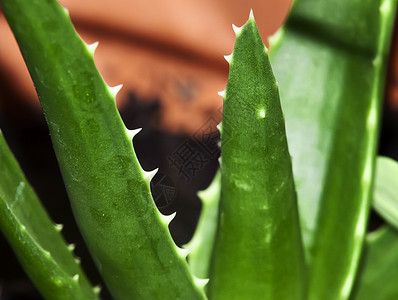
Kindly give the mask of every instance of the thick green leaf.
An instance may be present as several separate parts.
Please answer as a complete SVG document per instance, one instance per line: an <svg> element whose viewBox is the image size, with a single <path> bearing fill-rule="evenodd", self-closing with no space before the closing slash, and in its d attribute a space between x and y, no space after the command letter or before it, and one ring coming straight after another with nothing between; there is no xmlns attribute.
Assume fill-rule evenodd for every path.
<svg viewBox="0 0 398 300"><path fill-rule="evenodd" d="M282 107L285 114L287 133L293 161L293 169L298 192L300 217L309 265L309 300L348 299L359 260L365 233L370 201L379 126L380 106L384 86L385 70L389 41L395 14L396 1L384 0L334 0L330 1L310 0L296 0L286 24L271 42L271 60L281 92Z"/></svg>
<svg viewBox="0 0 398 300"><path fill-rule="evenodd" d="M196 229L191 241L184 247L190 250L188 257L189 264L193 274L199 278L203 278L204 279L209 277L209 266L215 238L217 226L218 208L221 189L221 176L220 171L218 171L210 186L205 190L198 193L199 198L202 200L202 209L199 221Z"/></svg>
<svg viewBox="0 0 398 300"><path fill-rule="evenodd" d="M398 163L392 159L385 157L378 157L377 161L375 183L373 205L375 209L389 224L393 226L398 230Z"/></svg>
<svg viewBox="0 0 398 300"><path fill-rule="evenodd" d="M221 194L218 227L210 274L208 293L210 299L278 299L283 300L304 299L306 278L302 245L298 221L296 197L291 167L290 155L288 151L283 117L280 105L277 85L273 76L266 49L260 38L254 19L250 18L242 28L234 28L237 34L235 46L232 56L228 58L230 62L230 72L226 89L221 128Z"/></svg>
<svg viewBox="0 0 398 300"><path fill-rule="evenodd" d="M17 162L8 147L1 131L0 132L0 228L10 243L23 267L43 296L48 300L61 299L98 299L97 294L91 286L79 265L79 261L72 254L73 247L67 246L60 233L62 226L56 225L52 222L42 206L35 193L23 174Z"/></svg>
<svg viewBox="0 0 398 300"><path fill-rule="evenodd" d="M365 253L353 294L352 300L394 300L398 299L398 286L397 282L398 274L398 232L389 226L386 226L368 235L366 243Z"/></svg>
<svg viewBox="0 0 398 300"><path fill-rule="evenodd" d="M36 88L47 119L53 143L63 177L77 222L90 251L98 268L115 299L204 299L204 291L195 283L185 259L186 254L176 247L167 228L170 218L162 216L157 210L150 193L149 183L155 172L143 172L133 150L131 139L137 131L128 131L121 120L115 104L115 91L106 85L95 67L93 56L93 46L89 47L77 36L66 10L54 0L1 0L3 10L17 40Z"/></svg>

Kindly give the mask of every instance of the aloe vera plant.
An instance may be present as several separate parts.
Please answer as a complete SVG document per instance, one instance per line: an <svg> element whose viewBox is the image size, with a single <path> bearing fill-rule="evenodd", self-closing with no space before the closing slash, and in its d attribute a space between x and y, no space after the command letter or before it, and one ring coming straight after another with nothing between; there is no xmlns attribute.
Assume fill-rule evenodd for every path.
<svg viewBox="0 0 398 300"><path fill-rule="evenodd" d="M131 140L140 129L126 129L115 106L115 96L120 87L110 88L103 80L95 67L93 55L96 45L86 45L75 32L66 10L54 0L1 0L2 8L21 49L45 113L54 147L76 220L97 267L114 299L364 299L372 292L381 299L398 296L398 287L383 279L398 275L383 268L385 264L398 265L398 257L394 254L398 241L397 229L386 225L366 238L366 224L370 209L382 95L389 42L397 1L339 1L296 0L286 24L271 40L270 58L257 30L253 14L242 28L234 27L237 39L233 53L229 56L230 74L225 92L220 93L224 99L223 120L221 124L221 158L220 171L207 191L202 193L204 207L198 228L192 240L185 248L192 250L186 262L188 251L175 245L167 228L174 215L164 216L158 211L150 194L149 184L156 171L144 171L137 160ZM59 226L52 224L3 139L0 135L0 226L32 280L46 299L98 299L98 288L91 287L68 245L62 239ZM387 199L393 211L386 218L391 225L397 224L398 198L395 193ZM376 183L376 196L386 188ZM386 198L375 197L378 208ZM381 257L384 249L392 249L389 256ZM387 168L379 164L385 173L395 172ZM385 293L374 293L379 288L385 288ZM330 14L330 9L336 9L336 16ZM376 180L384 180L378 174Z"/></svg>

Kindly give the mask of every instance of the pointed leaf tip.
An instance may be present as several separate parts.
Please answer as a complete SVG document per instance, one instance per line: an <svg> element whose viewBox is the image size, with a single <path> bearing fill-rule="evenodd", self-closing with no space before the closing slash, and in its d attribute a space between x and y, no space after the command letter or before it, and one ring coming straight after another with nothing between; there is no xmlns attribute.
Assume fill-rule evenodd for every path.
<svg viewBox="0 0 398 300"><path fill-rule="evenodd" d="M251 8L249 15L249 20L254 20L253 8L252 10Z"/></svg>
<svg viewBox="0 0 398 300"><path fill-rule="evenodd" d="M124 84L122 84L112 87L108 87L110 92L114 98L115 97L116 97L119 91L122 89L123 85Z"/></svg>
<svg viewBox="0 0 398 300"><path fill-rule="evenodd" d="M155 169L151 171L144 171L145 177L149 182L151 181L158 171L158 168Z"/></svg>
<svg viewBox="0 0 398 300"><path fill-rule="evenodd" d="M95 54L94 53L98 46L99 42L98 41L91 44L86 44L87 48L91 54Z"/></svg>

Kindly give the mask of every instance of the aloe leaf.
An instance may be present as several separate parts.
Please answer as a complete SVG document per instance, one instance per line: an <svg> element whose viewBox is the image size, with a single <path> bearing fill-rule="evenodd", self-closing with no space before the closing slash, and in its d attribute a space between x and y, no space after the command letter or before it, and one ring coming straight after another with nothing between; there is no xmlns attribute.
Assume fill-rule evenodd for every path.
<svg viewBox="0 0 398 300"><path fill-rule="evenodd" d="M160 215L151 197L149 183L156 172L145 172L140 166L132 146L132 138L138 130L126 130L116 107L115 98L118 88L112 89L107 86L95 67L93 56L95 45L88 46L77 36L66 10L54 0L1 0L2 8L16 38L29 70L39 96L49 127L54 147L76 220L96 264L112 294L115 299L204 299L204 293L194 280L185 259L186 252L176 247L171 237L167 226L172 218Z"/></svg>
<svg viewBox="0 0 398 300"><path fill-rule="evenodd" d="M296 196L285 132L284 122L279 100L278 90L267 55L267 50L261 40L252 15L242 28L235 28L236 42L232 55L226 58L230 64L230 71L224 98L223 117L221 125L221 195L218 228L210 272L208 294L210 299L303 299L305 292L305 267L297 211Z"/></svg>
<svg viewBox="0 0 398 300"><path fill-rule="evenodd" d="M384 87L386 63L396 6L396 1L355 0L351 1L339 0L328 1L296 0L286 24L271 41L271 59L281 92L282 107L285 114L287 134L293 162L293 170L298 193L301 226L309 267L309 299L348 299L359 260L365 234L370 202L379 127L381 101Z"/></svg>
<svg viewBox="0 0 398 300"><path fill-rule="evenodd" d="M198 193L198 195L202 202L202 209L198 224L194 234L191 240L184 248L190 249L190 252L188 256L188 261L192 272L196 277L205 279L209 277L209 266L215 238L217 226L218 209L221 187L221 176L220 171L218 171L209 187L205 190Z"/></svg>
<svg viewBox="0 0 398 300"><path fill-rule="evenodd" d="M0 229L8 240L23 267L45 299L98 299L98 289L93 289L82 270L79 261L72 254L73 247L67 246L60 233L62 226L53 224L24 175L13 155L8 147L1 131L0 132Z"/></svg>
<svg viewBox="0 0 398 300"><path fill-rule="evenodd" d="M370 299L375 300L389 300L398 299L398 287L397 283L398 273L398 232L390 226L385 226L372 233L367 236L363 262L356 283L356 288L353 295L350 299L355 300L366 300Z"/></svg>
<svg viewBox="0 0 398 300"><path fill-rule="evenodd" d="M398 230L398 185L397 187L398 179L398 163L392 159L385 157L378 157L377 161L375 183L373 205L374 209L392 226Z"/></svg>

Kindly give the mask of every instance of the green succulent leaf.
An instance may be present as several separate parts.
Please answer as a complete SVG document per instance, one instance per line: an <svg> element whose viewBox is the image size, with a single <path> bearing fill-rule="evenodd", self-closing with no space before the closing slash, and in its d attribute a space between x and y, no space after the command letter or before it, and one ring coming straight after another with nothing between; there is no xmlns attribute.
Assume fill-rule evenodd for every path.
<svg viewBox="0 0 398 300"><path fill-rule="evenodd" d="M7 145L1 130L0 133L0 228L14 250L21 264L45 299L51 300L60 299L98 299L98 290L92 288L81 268L78 260L72 254L71 247L67 246L60 233L62 226L53 224L23 173Z"/></svg>
<svg viewBox="0 0 398 300"><path fill-rule="evenodd" d="M366 300L370 299L375 300L391 300L398 299L398 287L397 283L398 273L398 234L397 230L389 226L385 226L372 233L367 236L363 260L357 280L353 295L350 299L355 300Z"/></svg>
<svg viewBox="0 0 398 300"><path fill-rule="evenodd" d="M377 161L375 183L374 194L373 207L390 225L394 227L398 230L398 164L395 160L385 157L378 157Z"/></svg>
<svg viewBox="0 0 398 300"><path fill-rule="evenodd" d="M151 196L149 182L156 172L145 172L140 166L132 146L132 138L138 131L126 129L116 108L115 97L117 90L109 88L104 82L94 64L93 53L95 46L87 46L79 37L75 31L66 10L54 0L1 0L2 8L16 38L29 70L39 96L49 127L54 147L76 220L96 264L112 294L115 299L205 299L203 289L197 284L191 274L185 258L187 253L176 247L169 233L168 224L172 219L159 213Z"/></svg>
<svg viewBox="0 0 398 300"><path fill-rule="evenodd" d="M204 279L209 277L209 269L211 256L215 239L217 227L218 208L221 189L221 173L218 171L209 187L205 190L198 193L198 195L202 202L202 209L198 224L194 234L191 240L184 248L191 249L188 258L189 264L193 274L199 278L203 278Z"/></svg>
<svg viewBox="0 0 398 300"><path fill-rule="evenodd" d="M309 268L309 300L348 299L359 261L365 233L370 204L379 126L381 101L383 94L387 56L396 7L396 0L355 0L351 1L341 0L324 1L312 0L296 0L285 26L271 40L271 60L281 93L282 107L285 115L287 135L292 156L294 175L298 193L300 220Z"/></svg>
<svg viewBox="0 0 398 300"><path fill-rule="evenodd" d="M259 35L254 19L250 17L247 23L241 28L234 28L237 35L233 54L226 59L230 62L229 78L225 93L221 131L221 196L217 235L212 260L208 290L209 299L304 299L306 282L304 259L297 212L296 196L286 138L284 121L280 105L277 85L271 69L266 49Z"/></svg>

